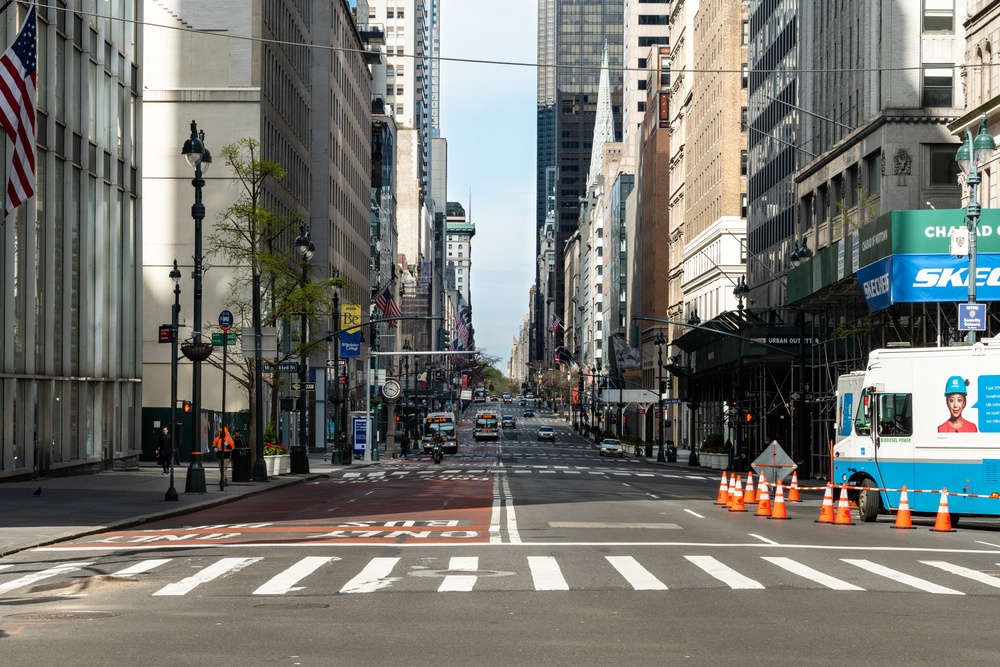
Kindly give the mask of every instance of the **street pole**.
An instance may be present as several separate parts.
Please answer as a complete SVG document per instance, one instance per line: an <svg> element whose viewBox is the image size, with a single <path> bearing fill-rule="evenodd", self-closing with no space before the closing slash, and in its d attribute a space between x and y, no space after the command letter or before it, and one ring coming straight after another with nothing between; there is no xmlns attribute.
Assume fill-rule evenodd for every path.
<svg viewBox="0 0 1000 667"><path fill-rule="evenodd" d="M307 402L308 392L306 385L308 378L308 358L307 354L308 328L307 314L303 306L300 315L300 350L298 408L298 434L297 443L290 449L290 474L306 474L310 473L307 444L308 440L307 409ZM300 235L295 242L296 248L304 258L301 264L303 290L308 286L310 261L315 251L315 246L310 240L308 231L303 227Z"/></svg>
<svg viewBox="0 0 1000 667"><path fill-rule="evenodd" d="M253 473L253 482L269 482L266 465L264 459L264 423L263 400L262 353L263 340L261 316L261 290L259 269L255 267L252 276L252 315L253 319L255 348L254 353L255 364L254 375L254 393L255 457Z"/></svg>
<svg viewBox="0 0 1000 667"><path fill-rule="evenodd" d="M663 424L664 426L664 412L663 395L664 391L663 370L663 347L665 343L662 332L658 332L656 339L654 341L658 351L658 383L657 388L659 413L657 417L658 423L658 440L659 450L657 456L657 462L665 462Z"/></svg>
<svg viewBox="0 0 1000 667"><path fill-rule="evenodd" d="M336 332L334 340L334 398L335 407L334 428L334 442L331 454L331 465L339 465L346 463L343 459L344 453L340 444L340 437L345 426L341 419L340 364L340 332L341 326L340 316L339 293L335 293L333 298L334 316L334 328Z"/></svg>
<svg viewBox="0 0 1000 667"><path fill-rule="evenodd" d="M211 156L204 144L204 132L198 132L196 121L191 121L191 137L185 143L181 153L196 170L192 182L195 191L195 199L191 211L194 222L193 317L192 344L182 351L193 362L192 379L192 397L193 419L191 458L186 477L186 492L203 494L207 492L202 455L201 428L202 394L201 387L202 363L212 352L211 343L202 343L202 284L203 270L202 225L205 214L205 207L202 201L202 190L205 184L203 173L211 163Z"/></svg>
<svg viewBox="0 0 1000 667"><path fill-rule="evenodd" d="M171 439L169 487L165 494L164 501L179 501L179 496L175 487L174 462L179 444L177 433L177 420L176 411L178 387L178 323L180 308L180 291L179 282L181 275L175 258L169 275L174 284L174 303L172 307L171 330L171 386L170 433Z"/></svg>

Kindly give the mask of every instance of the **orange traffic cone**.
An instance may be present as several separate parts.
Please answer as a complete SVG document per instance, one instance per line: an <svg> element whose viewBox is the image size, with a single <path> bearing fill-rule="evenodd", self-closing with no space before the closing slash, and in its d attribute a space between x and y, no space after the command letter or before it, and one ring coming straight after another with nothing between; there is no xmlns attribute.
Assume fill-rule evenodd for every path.
<svg viewBox="0 0 1000 667"><path fill-rule="evenodd" d="M904 485L902 488L900 503L897 511L895 523L892 527L896 529L913 529L911 517L911 512L909 506L906 486ZM950 523L950 515L949 520Z"/></svg>
<svg viewBox="0 0 1000 667"><path fill-rule="evenodd" d="M726 508L732 508L734 499L735 489L736 475L734 474L730 476L728 485L727 494Z"/></svg>
<svg viewBox="0 0 1000 667"><path fill-rule="evenodd" d="M853 525L851 514L851 510L847 492L846 485L842 484L842 489L838 504L834 523L837 525Z"/></svg>
<svg viewBox="0 0 1000 667"><path fill-rule="evenodd" d="M756 516L771 516L771 505L769 496L769 492L766 480L761 480L759 492L758 505Z"/></svg>
<svg viewBox="0 0 1000 667"><path fill-rule="evenodd" d="M799 490L797 476L797 471L793 470L791 484L788 497L786 502L801 502L799 495Z"/></svg>
<svg viewBox="0 0 1000 667"><path fill-rule="evenodd" d="M822 503L820 516L817 522L820 523L834 523L834 515L833 498L832 483L828 483Z"/></svg>
<svg viewBox="0 0 1000 667"><path fill-rule="evenodd" d="M770 519L786 520L790 518L787 515L785 504L782 479L781 481L779 478L774 503Z"/></svg>
<svg viewBox="0 0 1000 667"><path fill-rule="evenodd" d="M746 512L741 481L739 476L736 476L735 490L734 495L733 506L728 510L734 512Z"/></svg>
<svg viewBox="0 0 1000 667"><path fill-rule="evenodd" d="M719 489L715 503L717 505L726 505L728 497L728 485L726 472L723 470Z"/></svg>
<svg viewBox="0 0 1000 667"><path fill-rule="evenodd" d="M745 504L756 504L757 502L756 496L753 484L753 476L750 472L747 479L747 485L743 495L743 500Z"/></svg>
<svg viewBox="0 0 1000 667"><path fill-rule="evenodd" d="M955 532L952 528L950 517L950 512L948 506L947 493L946 489L942 489L939 504L939 508L934 527L929 530L940 532Z"/></svg>

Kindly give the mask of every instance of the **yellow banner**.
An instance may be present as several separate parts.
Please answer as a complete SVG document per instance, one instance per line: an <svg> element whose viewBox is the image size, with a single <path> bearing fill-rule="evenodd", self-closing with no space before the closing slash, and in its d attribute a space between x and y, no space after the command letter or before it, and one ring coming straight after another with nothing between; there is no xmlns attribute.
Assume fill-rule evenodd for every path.
<svg viewBox="0 0 1000 667"><path fill-rule="evenodd" d="M340 308L341 317L341 321L340 325L341 329L350 334L354 334L359 332L362 321L362 307L358 304L342 304Z"/></svg>

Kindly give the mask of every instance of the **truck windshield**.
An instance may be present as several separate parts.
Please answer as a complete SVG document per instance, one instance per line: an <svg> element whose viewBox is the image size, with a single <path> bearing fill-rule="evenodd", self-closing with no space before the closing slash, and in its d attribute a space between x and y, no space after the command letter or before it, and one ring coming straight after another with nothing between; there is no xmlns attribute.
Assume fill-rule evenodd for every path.
<svg viewBox="0 0 1000 667"><path fill-rule="evenodd" d="M868 388L862 391L859 409L857 411L855 419L855 430L858 435L871 435L871 411L873 406L871 404L871 394Z"/></svg>

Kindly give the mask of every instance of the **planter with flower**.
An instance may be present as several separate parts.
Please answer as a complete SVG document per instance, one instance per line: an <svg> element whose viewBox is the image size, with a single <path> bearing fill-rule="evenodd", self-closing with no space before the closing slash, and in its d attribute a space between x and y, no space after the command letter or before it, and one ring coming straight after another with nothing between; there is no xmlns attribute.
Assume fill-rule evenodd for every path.
<svg viewBox="0 0 1000 667"><path fill-rule="evenodd" d="M264 457L265 463L269 476L276 476L280 474L287 474L290 469L290 457L288 449L282 444L276 442L277 438L276 434L276 430L273 424L269 424L265 431L264 438L265 442L264 449Z"/></svg>
<svg viewBox="0 0 1000 667"><path fill-rule="evenodd" d="M721 434L714 433L707 436L701 448L702 454L702 464L707 465L713 469L722 469L726 467L728 463L728 452L726 448Z"/></svg>

